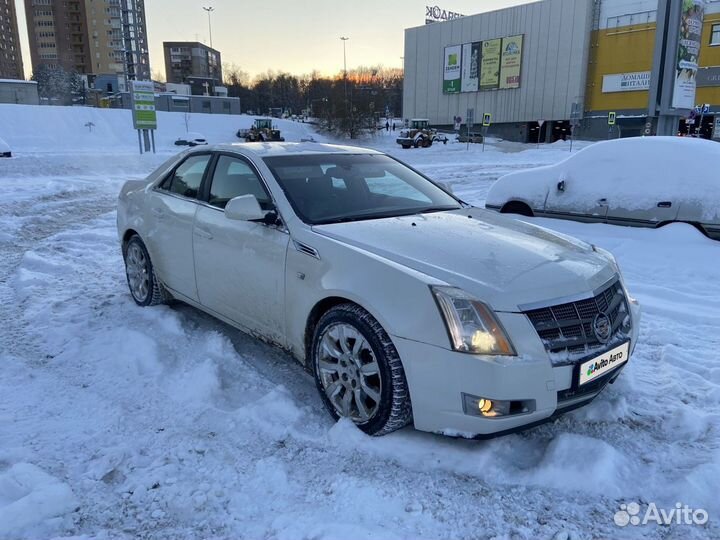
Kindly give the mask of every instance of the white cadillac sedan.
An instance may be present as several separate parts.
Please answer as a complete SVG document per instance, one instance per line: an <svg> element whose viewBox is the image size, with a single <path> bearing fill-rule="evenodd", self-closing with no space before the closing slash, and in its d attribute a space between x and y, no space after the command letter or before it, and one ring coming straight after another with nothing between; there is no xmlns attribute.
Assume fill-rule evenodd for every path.
<svg viewBox="0 0 720 540"><path fill-rule="evenodd" d="M130 292L139 306L151 306L173 298L187 303L253 335L287 349L311 371L329 414L350 419L365 433L383 435L411 423L420 430L470 437L497 435L533 425L591 401L625 366L637 341L639 307L627 291L615 260L606 250L463 203L444 188L390 156L366 149L306 143L244 143L191 149L171 159L144 180L125 183L118 200L118 226Z"/></svg>
<svg viewBox="0 0 720 540"><path fill-rule="evenodd" d="M671 223L681 222L691 224L708 237L720 240L720 177L715 168L720 159L720 144L702 139L671 137L637 137L600 142L587 147L561 162L554 165L514 172L502 177L491 187L486 200L486 208L508 213L630 226L658 228Z"/></svg>

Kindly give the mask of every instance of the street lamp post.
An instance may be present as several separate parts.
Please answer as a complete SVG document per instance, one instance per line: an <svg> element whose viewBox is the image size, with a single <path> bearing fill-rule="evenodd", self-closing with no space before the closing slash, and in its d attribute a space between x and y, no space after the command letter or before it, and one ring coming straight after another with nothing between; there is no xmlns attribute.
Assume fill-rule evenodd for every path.
<svg viewBox="0 0 720 540"><path fill-rule="evenodd" d="M343 63L344 67L343 71L344 75L344 86L345 100L347 103L347 76L346 53L346 41L350 39L347 37L339 37L343 42Z"/></svg>
<svg viewBox="0 0 720 540"><path fill-rule="evenodd" d="M343 60L344 90L344 97L345 109L346 115L348 112L348 92L347 75L346 52L346 42L350 39L347 37L340 37L343 43ZM353 111L350 105L350 135L351 139L354 138L353 131L354 133L354 126Z"/></svg>
<svg viewBox="0 0 720 540"><path fill-rule="evenodd" d="M209 35L210 47L213 48L212 32L211 21L211 14L214 10L215 9L211 6L209 7L203 7L203 11L204 9L208 14Z"/></svg>

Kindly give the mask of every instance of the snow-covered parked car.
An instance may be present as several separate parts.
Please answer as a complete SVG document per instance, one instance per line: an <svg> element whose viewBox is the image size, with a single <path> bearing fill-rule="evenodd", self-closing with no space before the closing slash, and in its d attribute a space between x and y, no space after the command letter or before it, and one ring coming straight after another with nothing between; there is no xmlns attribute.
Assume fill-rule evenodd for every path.
<svg viewBox="0 0 720 540"><path fill-rule="evenodd" d="M12 153L10 147L4 140L0 138L0 158L3 157L12 157Z"/></svg>
<svg viewBox="0 0 720 540"><path fill-rule="evenodd" d="M558 164L510 173L502 177L491 187L486 200L486 208L506 213L655 228L676 222L690 223L712 238L720 239L720 174L716 169L720 159L720 144L702 139L671 137L623 138L597 143L585 148Z"/></svg>
<svg viewBox="0 0 720 540"><path fill-rule="evenodd" d="M332 416L349 418L368 434L381 435L414 422L416 429L469 437L495 435L529 426L591 402L628 362L637 340L639 307L627 291L613 255L593 246L505 216L465 204L442 187L393 158L375 151L314 143L248 143L190 149L167 162L144 180L126 182L119 196L117 223L130 293L139 306L157 305L173 297L291 352L311 371L325 406Z"/></svg>
<svg viewBox="0 0 720 540"><path fill-rule="evenodd" d="M208 143L206 139L202 134L194 132L189 132L184 135L176 139L175 143L173 143L177 146L188 146L193 147L203 145L207 145Z"/></svg>

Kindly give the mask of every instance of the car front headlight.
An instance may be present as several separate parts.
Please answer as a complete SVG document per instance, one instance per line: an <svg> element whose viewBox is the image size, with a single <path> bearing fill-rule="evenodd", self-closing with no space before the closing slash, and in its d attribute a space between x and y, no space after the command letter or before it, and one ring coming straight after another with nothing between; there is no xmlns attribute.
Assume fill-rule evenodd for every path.
<svg viewBox="0 0 720 540"><path fill-rule="evenodd" d="M489 355L515 356L516 352L503 328L489 307L477 300L460 289L452 287L434 286L432 290L444 319L451 341L454 350L467 353Z"/></svg>

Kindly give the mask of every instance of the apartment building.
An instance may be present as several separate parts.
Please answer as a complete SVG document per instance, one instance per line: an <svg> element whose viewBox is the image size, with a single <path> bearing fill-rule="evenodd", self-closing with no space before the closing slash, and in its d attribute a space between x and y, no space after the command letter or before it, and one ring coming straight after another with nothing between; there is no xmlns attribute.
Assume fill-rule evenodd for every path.
<svg viewBox="0 0 720 540"><path fill-rule="evenodd" d="M24 79L23 64L18 36L18 28L16 11L14 4L14 0L0 0L0 79Z"/></svg>
<svg viewBox="0 0 720 540"><path fill-rule="evenodd" d="M220 52L199 42L163 42L166 71L166 79L168 83L188 83L190 79L205 79L213 81L215 85L222 84L222 65Z"/></svg>
<svg viewBox="0 0 720 540"><path fill-rule="evenodd" d="M115 76L122 81L119 89L124 89L124 82L128 80L150 80L150 72L144 0L25 0L27 24L33 69L40 65L56 66L90 76L96 76L102 74Z"/></svg>

